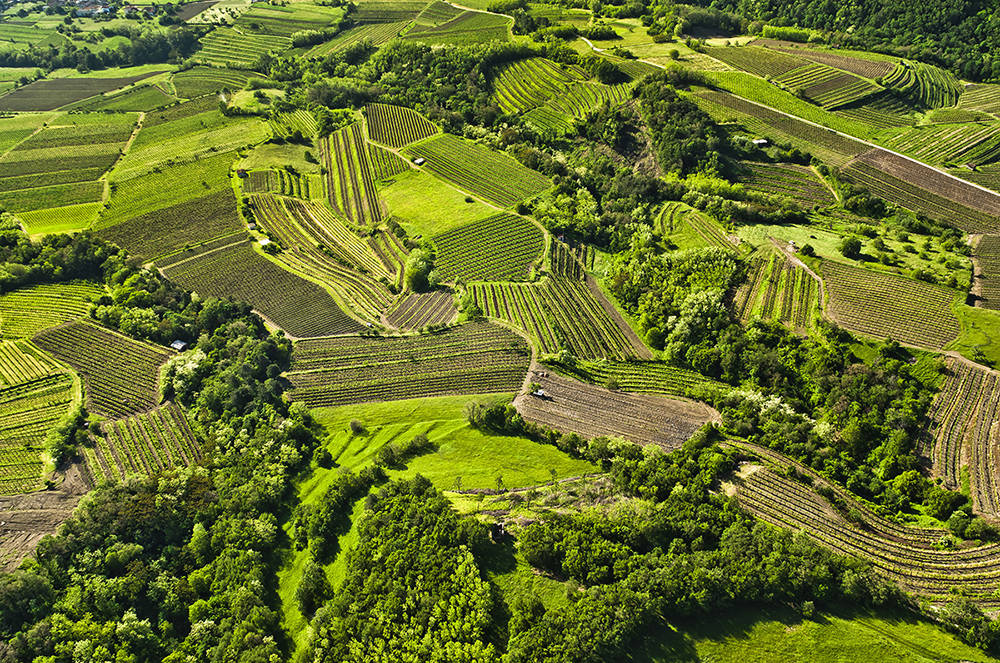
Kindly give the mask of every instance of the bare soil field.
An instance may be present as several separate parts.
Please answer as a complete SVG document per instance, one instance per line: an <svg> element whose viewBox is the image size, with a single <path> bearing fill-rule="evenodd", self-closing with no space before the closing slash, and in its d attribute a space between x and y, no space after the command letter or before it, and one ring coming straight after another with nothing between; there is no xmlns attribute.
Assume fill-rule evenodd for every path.
<svg viewBox="0 0 1000 663"><path fill-rule="evenodd" d="M519 395L513 404L526 420L545 425L562 432L575 432L588 438L602 435L622 437L643 445L655 444L670 450L676 448L703 424L720 419L718 413L707 405L684 399L614 391L543 371L533 371L529 380L538 384L546 396Z"/></svg>
<svg viewBox="0 0 1000 663"><path fill-rule="evenodd" d="M33 552L38 542L46 535L55 533L58 528L69 516L89 488L79 463L71 466L62 474L56 477L57 483L62 481L57 489L40 491L12 496L0 496L0 571L9 572L17 568L23 559Z"/></svg>

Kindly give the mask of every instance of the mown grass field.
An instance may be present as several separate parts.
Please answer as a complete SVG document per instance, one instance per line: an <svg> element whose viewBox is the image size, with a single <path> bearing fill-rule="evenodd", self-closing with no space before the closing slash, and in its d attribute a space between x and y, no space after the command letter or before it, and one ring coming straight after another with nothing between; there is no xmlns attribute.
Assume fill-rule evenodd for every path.
<svg viewBox="0 0 1000 663"><path fill-rule="evenodd" d="M426 172L415 170L408 170L379 188L379 193L393 214L414 237L435 235L495 213L494 209L481 202L469 198L460 190Z"/></svg>
<svg viewBox="0 0 1000 663"><path fill-rule="evenodd" d="M646 633L649 640L639 646L632 660L643 663L711 661L719 663L776 663L793 660L808 660L820 663L851 660L876 660L897 663L965 660L985 663L996 659L970 647L930 622L914 619L908 615L856 612L849 609L820 613L813 619L804 619L790 610L733 611L718 615L710 622L687 621L656 625Z"/></svg>

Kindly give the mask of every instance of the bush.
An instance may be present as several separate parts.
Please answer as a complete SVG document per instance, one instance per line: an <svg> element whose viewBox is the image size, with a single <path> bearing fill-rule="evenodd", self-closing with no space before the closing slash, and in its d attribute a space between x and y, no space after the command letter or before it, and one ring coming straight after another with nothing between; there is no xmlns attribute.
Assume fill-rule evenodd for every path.
<svg viewBox="0 0 1000 663"><path fill-rule="evenodd" d="M311 557L305 568L303 575L296 593L300 611L307 617L313 615L322 604L332 596L333 590L322 566L317 563L315 559Z"/></svg>
<svg viewBox="0 0 1000 663"><path fill-rule="evenodd" d="M861 254L862 244L861 240L856 237L845 237L839 247L841 254L850 259L855 260L859 258Z"/></svg>
<svg viewBox="0 0 1000 663"><path fill-rule="evenodd" d="M57 466L74 457L77 453L78 445L86 443L89 439L84 424L86 417L86 412L82 405L78 404L69 411L47 435L45 441L45 448Z"/></svg>
<svg viewBox="0 0 1000 663"><path fill-rule="evenodd" d="M322 468L328 469L333 466L333 458L329 450L323 447L317 449L316 453L314 455L317 465Z"/></svg>

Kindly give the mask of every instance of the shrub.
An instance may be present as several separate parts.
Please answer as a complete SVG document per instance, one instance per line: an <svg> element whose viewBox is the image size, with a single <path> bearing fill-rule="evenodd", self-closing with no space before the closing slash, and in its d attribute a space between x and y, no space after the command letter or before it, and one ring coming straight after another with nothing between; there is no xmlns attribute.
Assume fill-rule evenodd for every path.
<svg viewBox="0 0 1000 663"><path fill-rule="evenodd" d="M857 260L860 256L862 247L862 243L860 239L856 237L847 237L840 244L840 251L846 258Z"/></svg>

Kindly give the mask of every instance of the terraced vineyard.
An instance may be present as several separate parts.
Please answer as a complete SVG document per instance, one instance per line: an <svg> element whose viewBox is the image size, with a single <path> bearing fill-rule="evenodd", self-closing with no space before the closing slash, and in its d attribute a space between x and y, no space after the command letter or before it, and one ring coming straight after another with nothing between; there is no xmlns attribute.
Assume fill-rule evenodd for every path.
<svg viewBox="0 0 1000 663"><path fill-rule="evenodd" d="M352 222L359 225L377 225L383 219L382 208L375 186L375 180L363 131L361 124L354 124L322 139L321 144L323 158L327 171L327 195L332 206L343 214Z"/></svg>
<svg viewBox="0 0 1000 663"><path fill-rule="evenodd" d="M248 302L265 316L293 336L300 337L350 333L360 331L361 325L342 310L328 293L319 286L285 270L256 252L249 243L241 240L236 243L217 248L211 247L163 267L164 273L172 280L186 288L206 296L224 297Z"/></svg>
<svg viewBox="0 0 1000 663"><path fill-rule="evenodd" d="M262 55L269 52L280 53L290 48L291 40L285 36L254 34L239 31L229 27L218 27L201 39L202 47L194 56L196 60L215 66L249 67Z"/></svg>
<svg viewBox="0 0 1000 663"><path fill-rule="evenodd" d="M252 171L246 173L247 177L241 180L241 185L244 192L250 194L271 192L310 200L310 194L309 177L296 173L291 173L284 169L274 170Z"/></svg>
<svg viewBox="0 0 1000 663"><path fill-rule="evenodd" d="M79 388L71 375L59 369L46 375L33 377L16 383L0 384L0 492L7 495L33 490L40 487L43 466L41 456L46 435L67 412L72 403L79 397ZM38 372L25 366L22 374L29 375ZM5 369L9 373L23 371L9 365Z"/></svg>
<svg viewBox="0 0 1000 663"><path fill-rule="evenodd" d="M554 330L554 321L544 311L540 285L532 284L506 283L470 283L468 288L472 295L475 303L486 316L512 325L526 333L541 354L555 354L560 350L560 344Z"/></svg>
<svg viewBox="0 0 1000 663"><path fill-rule="evenodd" d="M562 65L547 59L535 57L515 61L503 67L493 76L494 96L501 110L508 113L520 113L542 105L551 100L565 95L574 84L588 78L578 67Z"/></svg>
<svg viewBox="0 0 1000 663"><path fill-rule="evenodd" d="M982 306L995 310L1000 310L1000 236L994 235L983 235L976 244L973 253L981 273L980 283Z"/></svg>
<svg viewBox="0 0 1000 663"><path fill-rule="evenodd" d="M1000 157L1000 122L983 122L979 123L942 124L913 127L886 140L884 144L889 148L931 163L941 164L949 162L979 164L990 163Z"/></svg>
<svg viewBox="0 0 1000 663"><path fill-rule="evenodd" d="M817 206L827 206L835 202L832 192L817 176L810 168L791 164L775 164L744 162L750 173L739 178L745 187L750 189L792 198L801 204L813 204Z"/></svg>
<svg viewBox="0 0 1000 663"><path fill-rule="evenodd" d="M733 67L764 77L775 77L783 75L809 64L805 59L756 46L746 46L744 47L722 47L705 49L709 55Z"/></svg>
<svg viewBox="0 0 1000 663"><path fill-rule="evenodd" d="M510 207L523 200L539 194L550 186L550 181L545 176L528 168L506 155L450 134L444 134L404 149L410 157L420 157L426 159L424 168L466 190L495 204Z"/></svg>
<svg viewBox="0 0 1000 663"><path fill-rule="evenodd" d="M800 58L819 63L848 72L860 77L874 80L893 71L894 66L890 61L869 59L859 56L849 55L811 48L803 48L798 45L792 47L786 42L764 39L760 39L753 42L753 46L760 46Z"/></svg>
<svg viewBox="0 0 1000 663"><path fill-rule="evenodd" d="M411 143L430 137L439 131L435 125L415 111L408 108L375 103L367 105L364 110L368 131L368 135L371 140L396 149L401 148Z"/></svg>
<svg viewBox="0 0 1000 663"><path fill-rule="evenodd" d="M960 591L982 605L992 606L1000 604L993 591L996 575L1000 570L1000 546L993 544L956 550L944 550L934 547L941 536L941 530L906 527L879 518L845 492L834 489L845 511L850 511L853 517L863 519L863 527L858 527L846 518L839 509L813 491L809 485L788 479L767 468L745 468L737 482L736 493L741 504L758 517L777 526L797 532L802 530L811 538L835 552L866 560L879 572L905 589L940 602L948 600L950 590ZM819 475L796 463L796 470L813 478L813 485L828 485ZM768 454L768 461L785 466L790 462ZM763 455L767 450L756 449Z"/></svg>
<svg viewBox="0 0 1000 663"><path fill-rule="evenodd" d="M392 300L392 295L382 279L391 280L402 266L398 263L389 271L369 245L318 204L264 194L249 197L255 220L285 249L274 256L277 261L294 272L307 275L335 293L342 308L355 311L359 317L376 321Z"/></svg>
<svg viewBox="0 0 1000 663"><path fill-rule="evenodd" d="M510 20L505 16L472 11L464 11L454 19L435 26L417 24L406 33L403 38L433 44L457 44L462 45L484 43L492 41L505 41L509 39L510 31Z"/></svg>
<svg viewBox="0 0 1000 663"><path fill-rule="evenodd" d="M524 119L533 125L543 130L548 129L565 133L572 129L574 119L584 118L589 112L604 103L619 104L630 98L631 84L624 83L612 85L606 85L589 81L580 81L571 85L564 93L553 98L544 105L533 109L524 115Z"/></svg>
<svg viewBox="0 0 1000 663"><path fill-rule="evenodd" d="M889 274L876 272L831 261L822 261L821 273L829 300L829 312L837 322L846 328L876 337L890 337L901 342L927 348L940 349L956 338L962 329L951 307L959 294L956 290Z"/></svg>
<svg viewBox="0 0 1000 663"><path fill-rule="evenodd" d="M961 469L967 468L975 511L994 517L1000 516L1000 489L997 478L1000 467L1000 379L997 373L951 358L946 358L945 383L932 404L928 414L933 423L934 444L927 454L932 461L934 473L942 478L946 487L958 491L962 486Z"/></svg>
<svg viewBox="0 0 1000 663"><path fill-rule="evenodd" d="M90 282L73 282L60 284L46 284L22 288L0 295L0 338L28 338L45 329L78 319L86 315L92 303L104 294L104 289Z"/></svg>
<svg viewBox="0 0 1000 663"><path fill-rule="evenodd" d="M63 116L19 144L12 150L0 156L0 205L12 212L24 212L102 201L103 183L96 180L116 163L123 146L135 127L136 115L128 114L107 116L103 115L69 115Z"/></svg>
<svg viewBox="0 0 1000 663"><path fill-rule="evenodd" d="M668 450L676 449L698 429L707 422L719 419L719 414L704 404L661 396L632 394L608 389L543 371L534 373L529 377L545 392L544 396L522 394L514 400L515 407L524 419L563 432L573 432L588 438L604 435L624 438L643 445L655 445Z"/></svg>
<svg viewBox="0 0 1000 663"><path fill-rule="evenodd" d="M555 367L561 372L587 382L606 386L613 379L622 391L676 396L693 397L705 400L707 395L712 393L725 394L733 388L728 385L704 376L697 372L669 365L662 362L630 360L626 361L603 360L599 361L580 361L571 368L560 365Z"/></svg>
<svg viewBox="0 0 1000 663"><path fill-rule="evenodd" d="M17 384L31 381L55 373L63 371L56 362L29 341L25 340L17 341L0 341L0 386Z"/></svg>
<svg viewBox="0 0 1000 663"><path fill-rule="evenodd" d="M787 142L813 154L828 163L835 165L844 164L853 157L867 150L867 145L853 139L782 114L725 92L702 92L695 97L710 102L707 111L715 117L726 119L736 118L748 130L781 142Z"/></svg>
<svg viewBox="0 0 1000 663"><path fill-rule="evenodd" d="M249 76L246 72L215 67L195 67L176 73L171 77L178 96L189 99L218 92L222 90L238 90L244 87Z"/></svg>
<svg viewBox="0 0 1000 663"><path fill-rule="evenodd" d="M354 20L359 23L391 23L404 21L408 23L415 18L427 6L427 2L419 1L399 0L391 2L372 2L363 4L354 15Z"/></svg>
<svg viewBox="0 0 1000 663"><path fill-rule="evenodd" d="M374 178L380 181L389 180L410 170L410 166L406 160L394 153L379 146L369 143L368 148L370 161Z"/></svg>
<svg viewBox="0 0 1000 663"><path fill-rule="evenodd" d="M292 397L311 407L317 407L440 395L512 392L520 389L529 364L530 352L524 341L512 331L487 323L461 325L446 332L415 336L363 338L351 337L299 341L296 345L295 360L288 377L292 386Z"/></svg>
<svg viewBox="0 0 1000 663"><path fill-rule="evenodd" d="M433 325L441 325L453 323L457 315L453 293L446 291L437 291L428 293L411 293L401 300L385 317L387 322L395 328L405 330L414 330Z"/></svg>
<svg viewBox="0 0 1000 663"><path fill-rule="evenodd" d="M744 321L759 318L778 321L798 330L810 328L817 315L819 306L819 284L804 268L780 256L772 255L752 260L747 281L736 292L733 298L733 311Z"/></svg>
<svg viewBox="0 0 1000 663"><path fill-rule="evenodd" d="M528 278L534 265L544 249L544 233L537 225L525 218L510 213L502 213L479 221L475 221L434 237L433 241L437 249L435 265L442 281L466 281L481 280L504 281L522 280Z"/></svg>
<svg viewBox="0 0 1000 663"><path fill-rule="evenodd" d="M160 367L171 353L164 348L137 341L89 322L71 322L42 332L33 339L37 345L78 372L85 382L87 407L92 412L111 417L120 417L150 409L159 402L158 380Z"/></svg>
<svg viewBox="0 0 1000 663"><path fill-rule="evenodd" d="M580 358L612 358L625 359L643 355L646 351L637 337L611 314L596 297L590 284L578 280L550 278L538 284L494 283L473 283L468 286L475 302L487 317L503 321L524 331L542 354L554 354L564 347Z"/></svg>
<svg viewBox="0 0 1000 663"><path fill-rule="evenodd" d="M363 24L352 27L339 34L333 39L314 47L307 52L308 57L322 57L342 51L355 44L368 43L378 47L395 38L411 23L408 19L403 21Z"/></svg>
<svg viewBox="0 0 1000 663"><path fill-rule="evenodd" d="M95 112L96 111L112 112L133 111L151 111L177 102L178 98L164 91L156 85L139 85L120 92L97 96L65 107L66 110Z"/></svg>
<svg viewBox="0 0 1000 663"><path fill-rule="evenodd" d="M197 198L148 213L100 230L97 235L126 249L133 255L148 260L156 260L192 245L206 242L235 233L244 227L237 213L236 200L230 187ZM150 232L151 227L157 228L155 233Z"/></svg>
<svg viewBox="0 0 1000 663"><path fill-rule="evenodd" d="M179 407L171 403L141 414L104 423L102 427L104 434L97 437L93 448L85 447L84 454L91 472L97 481L119 481L128 475L137 474L147 476L153 476L167 469L190 465L202 459L203 453L201 446L191 429L184 413Z"/></svg>
<svg viewBox="0 0 1000 663"><path fill-rule="evenodd" d="M811 63L777 76L775 80L794 90L801 91L802 95L827 109L834 109L854 103L881 91L880 87L868 81L823 64Z"/></svg>
<svg viewBox="0 0 1000 663"><path fill-rule="evenodd" d="M299 109L291 112L284 112L276 114L269 119L268 123L275 136L286 139L293 138L296 133L307 139L313 138L319 129L314 115L306 110Z"/></svg>
<svg viewBox="0 0 1000 663"><path fill-rule="evenodd" d="M844 174L869 188L872 192L889 201L938 219L952 223L966 232L992 232L998 228L996 218L1000 213L1000 196L975 187L932 168L879 149L874 149L861 155L844 169Z"/></svg>
<svg viewBox="0 0 1000 663"><path fill-rule="evenodd" d="M955 106L964 88L954 75L931 65L906 61L896 65L893 70L878 81L882 85L896 90L927 108L938 108Z"/></svg>
<svg viewBox="0 0 1000 663"><path fill-rule="evenodd" d="M53 110L77 101L99 94L119 89L153 75L155 71L131 77L110 77L106 78L88 77L47 79L33 82L0 97L0 110L11 111L40 111Z"/></svg>
<svg viewBox="0 0 1000 663"><path fill-rule="evenodd" d="M886 97L879 95L874 96L860 103L840 108L835 111L839 116L866 124L876 129L884 129L913 126L915 122L914 117L898 110L893 108L887 108L878 101Z"/></svg>
<svg viewBox="0 0 1000 663"><path fill-rule="evenodd" d="M958 101L958 107L960 108L989 113L996 113L1000 112L1000 85L992 84L974 84L965 87Z"/></svg>
<svg viewBox="0 0 1000 663"><path fill-rule="evenodd" d="M668 236L688 228L706 245L731 250L735 247L728 237L724 229L715 221L699 211L683 203L677 202L667 202L657 218L656 229L661 235Z"/></svg>
<svg viewBox="0 0 1000 663"><path fill-rule="evenodd" d="M586 245L582 245L576 250L558 239L553 238L550 243L549 259L551 271L554 276L571 279L583 280L586 274L583 262L586 260Z"/></svg>
<svg viewBox="0 0 1000 663"><path fill-rule="evenodd" d="M321 30L340 17L336 10L327 6L302 3L282 6L258 3L241 13L234 24L237 30L250 35L273 35L290 37L296 32L308 30Z"/></svg>
<svg viewBox="0 0 1000 663"><path fill-rule="evenodd" d="M455 6L440 0L435 0L424 8L416 18L415 21L418 25L427 26L436 26L447 22L455 18L461 14L463 10Z"/></svg>

